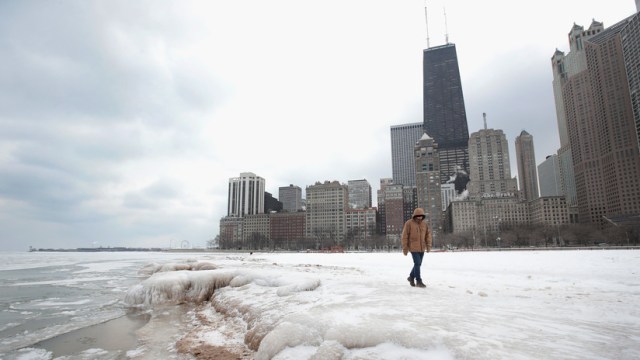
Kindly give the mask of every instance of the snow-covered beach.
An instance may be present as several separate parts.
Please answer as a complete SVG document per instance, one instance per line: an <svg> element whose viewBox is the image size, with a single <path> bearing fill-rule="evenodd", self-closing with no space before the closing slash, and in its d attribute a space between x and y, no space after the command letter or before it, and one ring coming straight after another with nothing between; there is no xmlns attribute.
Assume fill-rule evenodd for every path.
<svg viewBox="0 0 640 360"><path fill-rule="evenodd" d="M104 359L207 358L287 359L627 359L640 358L640 277L638 273L640 250L579 250L573 251L483 252L450 252L426 254L423 266L427 289L411 288L406 280L412 261L400 253L198 253L18 254L2 255L0 285L3 295L0 334L0 358L9 359L100 358ZM88 346L63 355L54 351L55 336L126 316L147 316L144 323L130 322L136 342L118 350ZM43 314L50 318L69 316L64 325L40 319L26 331L29 315L34 321ZM33 275L45 267L52 278ZM52 338L46 347L38 347L46 338ZM38 288L51 292L38 295Z"/></svg>

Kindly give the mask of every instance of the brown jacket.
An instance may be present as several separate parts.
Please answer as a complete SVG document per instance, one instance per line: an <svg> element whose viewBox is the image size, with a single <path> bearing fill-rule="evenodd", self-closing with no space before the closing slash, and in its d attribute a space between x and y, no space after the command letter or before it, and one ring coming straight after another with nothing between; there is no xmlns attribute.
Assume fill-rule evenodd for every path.
<svg viewBox="0 0 640 360"><path fill-rule="evenodd" d="M426 251L430 253L432 245L432 235L426 220L419 221L415 220L416 216L424 216L424 210L421 208L416 208L411 219L404 223L402 235L402 244L403 252L405 255L409 252L422 252Z"/></svg>

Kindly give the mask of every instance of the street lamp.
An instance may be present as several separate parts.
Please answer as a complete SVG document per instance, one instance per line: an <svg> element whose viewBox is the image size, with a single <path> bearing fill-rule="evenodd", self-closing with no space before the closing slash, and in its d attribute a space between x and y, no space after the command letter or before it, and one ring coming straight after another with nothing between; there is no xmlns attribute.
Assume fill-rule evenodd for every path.
<svg viewBox="0 0 640 360"><path fill-rule="evenodd" d="M494 216L494 218L496 221L497 238L496 239L497 246L499 249L500 245L500 226L501 218L497 217L499 216Z"/></svg>
<svg viewBox="0 0 640 360"><path fill-rule="evenodd" d="M486 230L487 224L485 220L483 226L484 232L484 236L485 248L487 248L488 247L487 242L487 232Z"/></svg>
<svg viewBox="0 0 640 360"><path fill-rule="evenodd" d="M475 225L472 230L473 238L473 246L472 250L473 249L477 248L476 239L476 230Z"/></svg>

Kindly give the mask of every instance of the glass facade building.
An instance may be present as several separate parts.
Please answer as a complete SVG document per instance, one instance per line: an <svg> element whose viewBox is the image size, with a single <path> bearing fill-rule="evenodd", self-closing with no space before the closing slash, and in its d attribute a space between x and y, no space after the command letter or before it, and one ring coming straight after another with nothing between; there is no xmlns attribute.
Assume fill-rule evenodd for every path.
<svg viewBox="0 0 640 360"><path fill-rule="evenodd" d="M423 85L424 131L432 137L438 145L440 164L440 180L441 184L449 182L451 177L463 170L468 175L469 169L468 142L469 134L462 88L458 64L456 48L454 44L448 44L423 50ZM466 183L456 182L456 192L461 193L466 187Z"/></svg>

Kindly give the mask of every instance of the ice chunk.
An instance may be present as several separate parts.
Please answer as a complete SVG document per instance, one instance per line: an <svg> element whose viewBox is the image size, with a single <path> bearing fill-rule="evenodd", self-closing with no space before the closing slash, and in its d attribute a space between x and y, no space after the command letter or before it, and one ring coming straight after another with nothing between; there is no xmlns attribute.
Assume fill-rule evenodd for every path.
<svg viewBox="0 0 640 360"><path fill-rule="evenodd" d="M159 272L154 274L146 280L130 289L127 293L124 300L125 304L134 305L173 304L178 304L188 302L200 302L209 300L213 294L214 290L228 285L238 272L234 271L214 270L204 270L202 271L185 271Z"/></svg>

